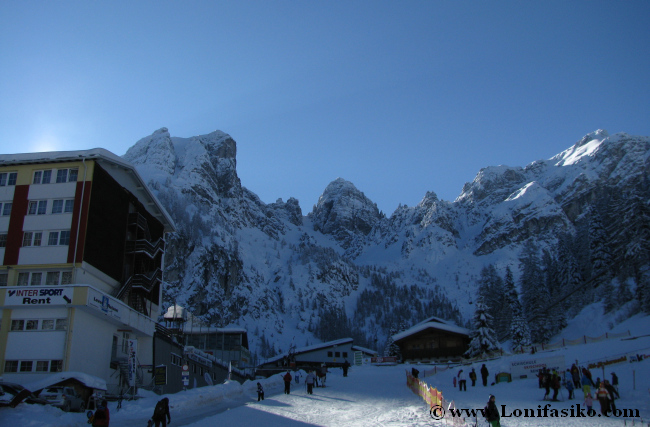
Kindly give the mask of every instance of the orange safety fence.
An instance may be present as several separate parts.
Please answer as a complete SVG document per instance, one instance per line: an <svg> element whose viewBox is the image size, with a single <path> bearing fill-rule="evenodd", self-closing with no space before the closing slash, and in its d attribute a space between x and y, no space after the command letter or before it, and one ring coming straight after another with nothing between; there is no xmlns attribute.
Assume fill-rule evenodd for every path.
<svg viewBox="0 0 650 427"><path fill-rule="evenodd" d="M450 415L449 408L456 408L454 402L447 402L443 397L442 392L430 386L425 382L412 376L408 371L406 371L407 385L413 393L423 398L424 401L428 403L430 408L434 408L436 406L442 408L445 420L450 420L452 424L460 426L465 423L464 417L455 417Z"/></svg>

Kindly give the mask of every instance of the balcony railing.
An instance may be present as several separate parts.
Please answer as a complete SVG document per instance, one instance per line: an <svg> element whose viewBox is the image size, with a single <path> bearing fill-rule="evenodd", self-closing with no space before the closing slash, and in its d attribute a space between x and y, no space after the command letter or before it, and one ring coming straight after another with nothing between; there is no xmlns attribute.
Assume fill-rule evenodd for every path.
<svg viewBox="0 0 650 427"><path fill-rule="evenodd" d="M119 291L116 296L120 300L129 289L139 289L144 291L147 293L151 293L156 284L162 283L162 272L158 267L155 271L147 273L135 274L128 279Z"/></svg>
<svg viewBox="0 0 650 427"><path fill-rule="evenodd" d="M164 253L165 241L161 238L154 243L150 242L149 240L143 239L128 241L126 243L126 254L141 253L147 255L151 259L155 258L159 253Z"/></svg>

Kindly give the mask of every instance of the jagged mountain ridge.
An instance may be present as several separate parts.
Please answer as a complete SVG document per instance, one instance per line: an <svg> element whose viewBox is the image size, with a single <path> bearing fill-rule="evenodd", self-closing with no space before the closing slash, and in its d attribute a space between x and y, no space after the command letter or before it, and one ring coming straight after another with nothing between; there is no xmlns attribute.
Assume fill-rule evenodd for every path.
<svg viewBox="0 0 650 427"><path fill-rule="evenodd" d="M274 341L277 350L314 341L313 332L322 306L343 306L349 318L354 318L358 298L365 289L374 289L371 272L389 275L397 286L415 286L445 294L467 320L471 314L469 305L480 269L488 263L517 270L519 253L524 242L534 239L540 248L552 246L561 233L576 233L576 224L606 187L623 191L640 183L649 173L650 138L595 131L552 159L533 162L525 167L492 166L482 169L453 202L440 200L429 191L415 207L400 206L389 218L380 213L376 205L351 183L339 178L329 184L310 213L304 216L296 199L266 204L241 184L236 171L236 141L221 131L190 138L175 138L164 127L136 143L123 157L134 165L175 219L180 231L168 241L165 300L187 306L207 322L218 325L239 324L249 329L254 347L263 340ZM371 335L381 341L388 333L379 326L380 315L370 321L356 320Z"/></svg>

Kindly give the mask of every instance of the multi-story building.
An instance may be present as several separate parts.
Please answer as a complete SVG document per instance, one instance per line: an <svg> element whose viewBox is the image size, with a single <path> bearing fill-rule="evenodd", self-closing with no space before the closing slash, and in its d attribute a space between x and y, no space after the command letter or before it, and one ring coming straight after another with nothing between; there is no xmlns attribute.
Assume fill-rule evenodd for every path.
<svg viewBox="0 0 650 427"><path fill-rule="evenodd" d="M153 362L153 335L160 310L165 234L174 230L173 222L132 165L103 148L81 151L0 155L0 259L4 261L0 267L0 374L5 380L26 383L39 379L47 373L61 371L78 371L106 379L110 393L125 387L150 382Z"/></svg>

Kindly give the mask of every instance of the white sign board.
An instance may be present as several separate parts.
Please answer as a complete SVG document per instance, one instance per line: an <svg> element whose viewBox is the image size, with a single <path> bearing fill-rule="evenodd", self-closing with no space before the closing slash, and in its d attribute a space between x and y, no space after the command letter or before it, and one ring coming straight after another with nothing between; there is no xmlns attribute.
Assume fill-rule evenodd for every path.
<svg viewBox="0 0 650 427"><path fill-rule="evenodd" d="M26 287L22 289L6 289L5 306L43 306L66 305L72 303L74 288L64 287L40 288L32 288Z"/></svg>
<svg viewBox="0 0 650 427"><path fill-rule="evenodd" d="M88 300L87 305L103 312L108 315L116 319L121 320L123 316L123 310L125 310L121 304L117 304L115 299L114 299L91 288L88 288Z"/></svg>
<svg viewBox="0 0 650 427"><path fill-rule="evenodd" d="M526 378L535 378L541 368L546 368L550 370L556 369L559 373L565 370L565 360L564 356L554 356L550 357L532 357L527 359L514 362L511 363L511 374L513 379Z"/></svg>
<svg viewBox="0 0 650 427"><path fill-rule="evenodd" d="M129 386L134 387L136 382L137 362L137 340L133 339L128 339L128 358L129 372L128 374Z"/></svg>

